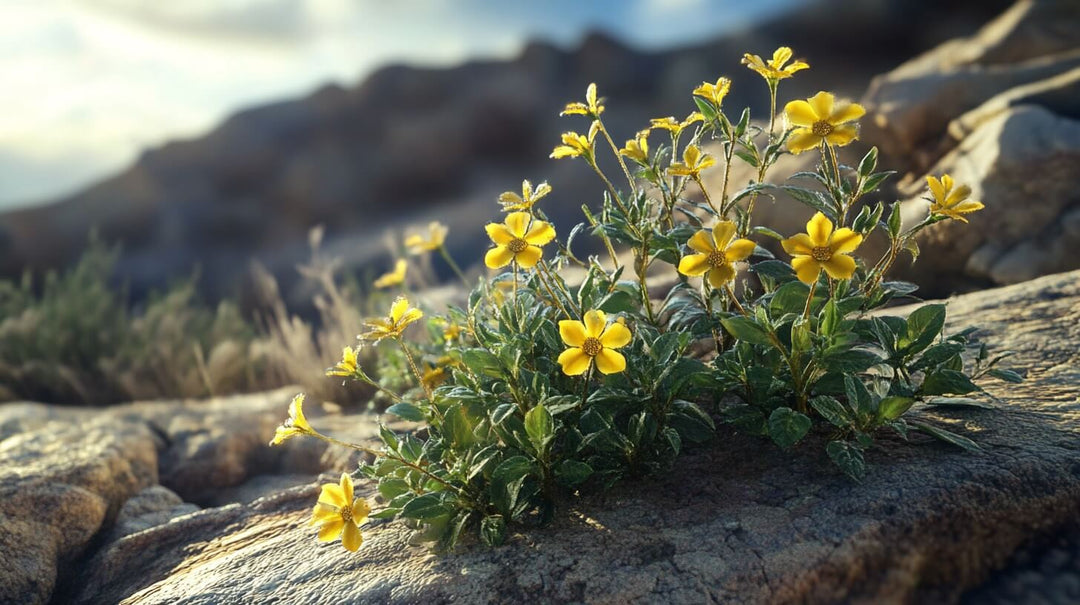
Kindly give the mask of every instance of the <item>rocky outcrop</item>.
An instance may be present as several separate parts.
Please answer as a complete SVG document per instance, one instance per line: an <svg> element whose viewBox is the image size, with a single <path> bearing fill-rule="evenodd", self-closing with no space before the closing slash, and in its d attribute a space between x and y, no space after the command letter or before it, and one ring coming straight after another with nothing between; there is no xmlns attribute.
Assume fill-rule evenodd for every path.
<svg viewBox="0 0 1080 605"><path fill-rule="evenodd" d="M1080 273L1071 273L951 299L948 331L977 325L977 337L997 349L1017 352L1010 365L1027 374L1024 384L989 387L998 401L996 410L918 410L921 417L972 437L985 449L970 454L913 436L910 443L891 438L867 454L872 469L864 484L854 484L834 470L815 441L785 453L725 429L716 443L683 458L678 467L665 475L622 485L561 510L552 526L514 535L504 547L492 549L472 544L451 555L435 556L405 544L409 531L400 523L368 523L362 550L352 555L338 545L317 543L307 520L318 490L316 481L250 502L206 509L173 518L162 525L106 541L80 569L80 582L61 600L85 603L391 602L759 602L955 602L1002 566L1013 565L1001 576L1016 603L1041 596L1052 602L1070 602L1068 576L1035 585L1021 581L1025 563L1009 558L1080 519L1080 352ZM158 494L153 510L167 511L176 501ZM1066 571L1055 552L1072 548L1066 544L1045 555ZM371 497L371 485L358 488Z"/></svg>

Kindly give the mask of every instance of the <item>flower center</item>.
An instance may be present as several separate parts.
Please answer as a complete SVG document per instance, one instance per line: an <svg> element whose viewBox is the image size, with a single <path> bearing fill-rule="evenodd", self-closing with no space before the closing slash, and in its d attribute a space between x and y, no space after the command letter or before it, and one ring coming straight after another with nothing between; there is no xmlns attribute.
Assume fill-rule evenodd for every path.
<svg viewBox="0 0 1080 605"><path fill-rule="evenodd" d="M833 133L834 127L828 122L823 120L819 120L812 125L812 131L815 136L823 137Z"/></svg>
<svg viewBox="0 0 1080 605"><path fill-rule="evenodd" d="M581 347L584 353L592 357L594 357L602 351L603 346L599 339L594 337L587 337Z"/></svg>
<svg viewBox="0 0 1080 605"><path fill-rule="evenodd" d="M339 512L341 517L343 521L347 523L352 522L353 518L353 514L350 506L339 507Z"/></svg>
<svg viewBox="0 0 1080 605"><path fill-rule="evenodd" d="M709 266L714 268L722 266L728 263L725 254L721 251L715 250L709 254L707 258L707 262Z"/></svg>
<svg viewBox="0 0 1080 605"><path fill-rule="evenodd" d="M830 260L833 254L831 248L828 246L819 246L813 248L811 254L812 258L816 261L822 262Z"/></svg>
<svg viewBox="0 0 1080 605"><path fill-rule="evenodd" d="M516 254L520 253L526 250L528 246L528 242L521 238L515 238L508 243L506 247L513 253Z"/></svg>

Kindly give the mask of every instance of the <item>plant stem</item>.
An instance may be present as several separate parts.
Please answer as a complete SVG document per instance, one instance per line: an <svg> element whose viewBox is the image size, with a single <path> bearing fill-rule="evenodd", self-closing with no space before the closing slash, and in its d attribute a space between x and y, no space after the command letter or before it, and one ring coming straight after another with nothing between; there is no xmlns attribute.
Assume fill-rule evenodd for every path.
<svg viewBox="0 0 1080 605"><path fill-rule="evenodd" d="M817 285L816 279L810 286L808 294L806 303L803 311L803 315L804 319L809 319L812 303L815 293Z"/></svg>
<svg viewBox="0 0 1080 605"><path fill-rule="evenodd" d="M309 434L326 442L370 454L372 456L392 459L397 461L408 467L418 471L462 496L466 496L464 491L420 466L406 460L402 457L388 452L380 452L370 448L356 444L346 442L315 432Z"/></svg>
<svg viewBox="0 0 1080 605"><path fill-rule="evenodd" d="M711 199L700 177L700 175L696 174L692 174L691 177L698 186L702 192L705 199L707 203L712 210L719 215L721 214L721 211L716 208Z"/></svg>
<svg viewBox="0 0 1080 605"><path fill-rule="evenodd" d="M629 171L627 166L620 153L618 148L600 119L598 117L596 122L600 124L599 129L609 144L627 180L631 191L635 188L634 180Z"/></svg>
<svg viewBox="0 0 1080 605"><path fill-rule="evenodd" d="M466 288L471 287L465 275L457 263L453 259L444 245L439 245L439 251L441 255Z"/></svg>
<svg viewBox="0 0 1080 605"><path fill-rule="evenodd" d="M420 372L410 351L402 338L398 337L395 339L403 352L412 371L425 393L434 411L438 412L434 405L433 393L423 379L423 375Z"/></svg>

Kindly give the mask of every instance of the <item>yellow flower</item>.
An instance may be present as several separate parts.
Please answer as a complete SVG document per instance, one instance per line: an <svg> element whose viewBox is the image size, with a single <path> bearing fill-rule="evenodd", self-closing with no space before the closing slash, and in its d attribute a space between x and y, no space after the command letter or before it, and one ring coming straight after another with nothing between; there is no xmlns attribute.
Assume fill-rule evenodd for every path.
<svg viewBox="0 0 1080 605"><path fill-rule="evenodd" d="M711 231L701 230L694 234L688 242L688 246L697 253L684 256L678 266L679 273L689 276L700 276L706 274L710 284L717 289L734 280L736 273L732 263L744 260L752 254L755 248L755 243L747 239L733 239L736 232L736 225L730 221L719 221Z"/></svg>
<svg viewBox="0 0 1080 605"><path fill-rule="evenodd" d="M723 100L730 90L731 80L724 77L720 77L715 84L704 82L693 91L693 95L701 97L711 102L715 107L721 107Z"/></svg>
<svg viewBox="0 0 1080 605"><path fill-rule="evenodd" d="M302 407L305 397L306 396L302 393L295 396L290 403L288 411L289 418L280 426L276 429L275 434L269 445L278 445L291 438L299 435L316 433L309 424L304 415Z"/></svg>
<svg viewBox="0 0 1080 605"><path fill-rule="evenodd" d="M594 119L598 119L605 109L602 103L603 99L597 99L597 88L595 83L590 83L587 88L586 95L586 103L574 102L567 104L565 108L560 114L560 116L571 115L585 115Z"/></svg>
<svg viewBox="0 0 1080 605"><path fill-rule="evenodd" d="M825 142L831 145L844 146L858 138L858 130L856 124L847 124L865 115L865 109L857 103L845 102L834 104L835 100L833 94L822 91L807 100L797 100L787 103L784 109L789 124L796 127L787 142L788 149L795 154L818 147Z"/></svg>
<svg viewBox="0 0 1080 605"><path fill-rule="evenodd" d="M793 53L790 47L780 47L774 51L772 59L766 63L760 56L747 53L743 56L742 63L763 76L771 84L783 79L790 77L796 72L809 67L807 63L797 60L786 66L783 65L791 58Z"/></svg>
<svg viewBox="0 0 1080 605"><path fill-rule="evenodd" d="M943 174L940 180L931 175L926 177L928 185L934 198L930 208L931 213L941 214L953 219L968 222L964 215L983 209L984 205L980 202L968 199L971 193L971 188L966 185L955 186L954 180L947 174Z"/></svg>
<svg viewBox="0 0 1080 605"><path fill-rule="evenodd" d="M816 281L822 267L830 277L836 279L846 279L851 277L856 267L856 261L848 254L856 249L862 241L863 237L847 227L833 231L833 224L823 213L817 212L807 224L807 232L798 234L782 241L782 246L793 258L791 264L801 282L811 284Z"/></svg>
<svg viewBox="0 0 1080 605"><path fill-rule="evenodd" d="M426 237L420 234L413 234L408 236L403 244L409 249L411 253L415 255L431 251L437 250L443 246L449 229L444 225L437 221L432 221L428 226L428 232Z"/></svg>
<svg viewBox="0 0 1080 605"><path fill-rule="evenodd" d="M566 375L572 376L584 374L595 360L597 370L607 375L623 371L626 366L625 356L613 350L628 345L632 337L628 328L621 322L617 321L609 325L605 313L596 309L586 312L583 322L575 320L563 320L559 322L560 335L564 343L570 347L560 354L558 361Z"/></svg>
<svg viewBox="0 0 1080 605"><path fill-rule="evenodd" d="M522 268L532 268L542 257L542 246L547 244L555 238L555 231L549 223L539 220L533 220L528 212L515 212L507 215L504 223L491 223L486 226L487 233L496 246L487 252L485 259L486 266L493 269L504 267L514 261Z"/></svg>
<svg viewBox="0 0 1080 605"><path fill-rule="evenodd" d="M398 259L395 264L394 270L384 274L375 280L372 284L377 288L386 288L402 284L405 280L406 272L408 267L406 259Z"/></svg>
<svg viewBox="0 0 1080 605"><path fill-rule="evenodd" d="M650 130L646 129L638 132L634 139L627 140L624 148L618 150L620 154L642 165L647 165L649 160L648 154L649 154L648 142L647 140Z"/></svg>
<svg viewBox="0 0 1080 605"><path fill-rule="evenodd" d="M377 341L387 338L398 338L409 325L423 317L423 312L415 308L411 308L408 299L402 296L395 299L389 315L385 318L378 318L365 322L365 325L371 329L359 337L366 340Z"/></svg>
<svg viewBox="0 0 1080 605"><path fill-rule="evenodd" d="M594 156L594 143L595 137L598 131L598 122L594 122L587 136L572 132L563 133L561 137L562 145L556 146L550 156L551 158L556 159L582 157L591 163Z"/></svg>
<svg viewBox="0 0 1080 605"><path fill-rule="evenodd" d="M504 211L510 211L529 210L538 201L552 191L552 187L546 182L541 183L534 189L532 183L528 180L523 180L522 185L522 192L520 196L514 192L510 191L505 192L500 195L498 200L502 205Z"/></svg>
<svg viewBox="0 0 1080 605"><path fill-rule="evenodd" d="M686 119L681 122L676 121L674 117L670 116L662 118L656 118L651 120L651 129L658 129L667 130L677 137L684 130L693 124L704 120L704 116L699 112L694 111Z"/></svg>
<svg viewBox="0 0 1080 605"><path fill-rule="evenodd" d="M345 346L342 352L342 360L337 363L334 367L327 370L325 375L329 376L350 377L356 374L358 369L357 354L359 351L359 347L355 350L351 347Z"/></svg>
<svg viewBox="0 0 1080 605"><path fill-rule="evenodd" d="M430 366L423 371L422 380L423 385L428 389L433 389L439 386L446 381L449 377L444 367L440 366Z"/></svg>
<svg viewBox="0 0 1080 605"><path fill-rule="evenodd" d="M463 331L463 328L458 324L450 322L447 322L443 332L443 337L445 341L450 342L459 338Z"/></svg>
<svg viewBox="0 0 1080 605"><path fill-rule="evenodd" d="M359 526L365 522L370 512L370 507L365 498L356 498L352 481L348 474L342 473L339 484L324 484L317 502L312 511L311 525L321 525L317 535L320 542L330 542L341 538L343 546L351 552L357 551L363 541Z"/></svg>
<svg viewBox="0 0 1080 605"><path fill-rule="evenodd" d="M707 154L702 153L700 149L695 145L688 145L685 149L683 155L683 162L672 163L667 170L669 174L679 176L688 176L698 180L700 176L701 171L712 166L716 163L715 159Z"/></svg>

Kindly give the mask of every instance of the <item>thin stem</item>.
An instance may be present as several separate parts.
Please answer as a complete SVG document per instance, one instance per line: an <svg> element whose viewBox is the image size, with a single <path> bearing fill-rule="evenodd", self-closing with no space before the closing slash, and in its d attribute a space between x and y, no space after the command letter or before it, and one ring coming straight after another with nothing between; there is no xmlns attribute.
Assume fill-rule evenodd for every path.
<svg viewBox="0 0 1080 605"><path fill-rule="evenodd" d="M815 293L817 285L816 279L810 286L808 294L806 303L803 311L803 315L804 319L809 319L812 303Z"/></svg>
<svg viewBox="0 0 1080 605"><path fill-rule="evenodd" d="M433 394L428 385L424 382L423 377L419 370L411 353L402 338L398 337L395 339L404 354L411 369L424 391L429 401L432 405L432 409L435 410Z"/></svg>
<svg viewBox="0 0 1080 605"><path fill-rule="evenodd" d="M516 260L512 263L513 269L513 304L516 310L518 298L518 264Z"/></svg>
<svg viewBox="0 0 1080 605"><path fill-rule="evenodd" d="M444 245L439 245L439 252L443 258L466 287L469 289L470 285L465 275L457 263L453 259Z"/></svg>
<svg viewBox="0 0 1080 605"><path fill-rule="evenodd" d="M554 273L544 260L541 260L541 266L543 271L547 272L548 276L556 287L565 297L571 308L577 312L578 316L582 315L581 310L577 308L577 304L573 297L565 287L564 283L556 277Z"/></svg>
<svg viewBox="0 0 1080 605"><path fill-rule="evenodd" d="M598 117L596 122L600 124L599 129L609 144L627 180L632 191L635 187L635 183L627 166L620 153L618 148L600 119Z"/></svg>
<svg viewBox="0 0 1080 605"><path fill-rule="evenodd" d="M590 361L590 365L588 370L586 372L583 384L581 401L578 408L582 408L585 406L588 394L588 388L591 378L593 370L593 363L594 362Z"/></svg>
<svg viewBox="0 0 1080 605"><path fill-rule="evenodd" d="M732 302L737 311L743 315L749 317L749 313L741 304L738 300L733 290L729 284L725 284L725 290L728 297Z"/></svg>
<svg viewBox="0 0 1080 605"><path fill-rule="evenodd" d="M418 471L439 483L463 496L466 495L464 491L420 466L390 452L380 452L370 448L360 445L342 441L326 435L317 432L309 433L309 434L326 442L366 453L376 457L380 457L392 459L397 461L408 467Z"/></svg>
<svg viewBox="0 0 1080 605"><path fill-rule="evenodd" d="M728 145L725 151L725 166L722 184L721 209L724 218L726 218L728 201L728 188L730 177L731 164L736 143L734 139L734 130L730 127L730 123L725 120L728 126L727 132L728 140Z"/></svg>
<svg viewBox="0 0 1080 605"><path fill-rule="evenodd" d="M552 301L563 314L569 319L573 318L566 309L545 278L543 269L537 271L537 277L551 298Z"/></svg>
<svg viewBox="0 0 1080 605"><path fill-rule="evenodd" d="M614 186L602 171L598 167L595 162L590 163L594 170L600 177L605 184L614 202L625 215L629 218L629 212L620 199Z"/></svg>
<svg viewBox="0 0 1080 605"><path fill-rule="evenodd" d="M772 80L769 81L770 99L770 111L769 134L769 142L773 142L774 132L774 128L776 113L776 104L778 81Z"/></svg>
<svg viewBox="0 0 1080 605"><path fill-rule="evenodd" d="M707 203L712 210L718 214L721 212L716 208L711 199L701 179L699 174L692 174L691 177L698 186L702 192L705 199Z"/></svg>

